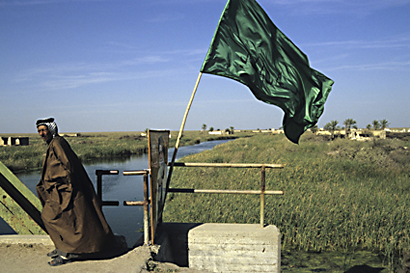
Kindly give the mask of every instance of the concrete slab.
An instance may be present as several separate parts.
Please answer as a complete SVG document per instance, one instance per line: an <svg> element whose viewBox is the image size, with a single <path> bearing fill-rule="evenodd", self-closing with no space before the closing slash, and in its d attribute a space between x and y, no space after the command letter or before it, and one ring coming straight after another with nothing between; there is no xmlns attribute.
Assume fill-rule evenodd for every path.
<svg viewBox="0 0 410 273"><path fill-rule="evenodd" d="M53 245L54 245L52 241L48 235L1 235L0 238L0 244L42 244L46 246Z"/></svg>
<svg viewBox="0 0 410 273"><path fill-rule="evenodd" d="M222 272L226 273L233 272L261 272L280 273L280 255L281 251L280 242L280 233L276 226L270 226L262 227L256 224L218 224L206 223L193 228L188 233L188 249L189 268L201 270L208 270L212 272Z"/></svg>

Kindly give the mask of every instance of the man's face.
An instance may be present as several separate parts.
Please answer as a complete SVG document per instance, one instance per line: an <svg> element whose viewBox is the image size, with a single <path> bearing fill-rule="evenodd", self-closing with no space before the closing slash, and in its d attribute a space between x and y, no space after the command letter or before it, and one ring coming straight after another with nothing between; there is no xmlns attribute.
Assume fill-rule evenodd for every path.
<svg viewBox="0 0 410 273"><path fill-rule="evenodd" d="M43 141L47 141L51 139L52 137L52 136L49 130L48 131L48 127L44 125L41 125L37 127L38 131L38 132L41 137L42 137Z"/></svg>

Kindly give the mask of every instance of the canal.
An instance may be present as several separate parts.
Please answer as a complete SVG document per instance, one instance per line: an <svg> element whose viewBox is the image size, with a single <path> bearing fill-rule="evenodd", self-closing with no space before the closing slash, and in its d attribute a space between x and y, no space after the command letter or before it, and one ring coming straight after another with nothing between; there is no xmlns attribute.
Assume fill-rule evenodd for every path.
<svg viewBox="0 0 410 273"><path fill-rule="evenodd" d="M114 233L125 236L128 246L132 247L142 235L143 221L143 207L136 206L132 207L123 206L123 201L143 201L143 183L142 176L123 176L123 171L148 169L149 165L148 160L148 154L144 154L140 156L134 156L124 160L118 161L113 161L99 162L88 164L83 164L96 189L96 170L119 170L119 175L107 175L103 177L102 199L105 201L119 201L120 206L104 206L103 209L105 216ZM219 140L215 141L205 142L191 146L179 147L176 160L188 155L197 153L211 149L217 145L230 141L231 140ZM19 174L18 177L30 190L36 194L35 188L40 179L40 171L29 173ZM11 234L15 234L14 230L12 229L0 218L0 235ZM174 148L168 149L168 163L172 158Z"/></svg>

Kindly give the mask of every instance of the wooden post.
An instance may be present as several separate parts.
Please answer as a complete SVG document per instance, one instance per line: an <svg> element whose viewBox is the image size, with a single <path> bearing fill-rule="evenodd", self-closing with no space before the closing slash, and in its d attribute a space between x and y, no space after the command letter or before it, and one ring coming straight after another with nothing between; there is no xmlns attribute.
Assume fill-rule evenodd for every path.
<svg viewBox="0 0 410 273"><path fill-rule="evenodd" d="M170 183L172 175L173 169L174 164L179 146L180 140L181 139L184 128L186 122L187 116L191 106L198 87L202 74L202 72L200 72L197 79L194 89L187 107L184 116L176 142L174 151L170 166L169 172L167 178L166 191L166 195L169 188Z"/></svg>

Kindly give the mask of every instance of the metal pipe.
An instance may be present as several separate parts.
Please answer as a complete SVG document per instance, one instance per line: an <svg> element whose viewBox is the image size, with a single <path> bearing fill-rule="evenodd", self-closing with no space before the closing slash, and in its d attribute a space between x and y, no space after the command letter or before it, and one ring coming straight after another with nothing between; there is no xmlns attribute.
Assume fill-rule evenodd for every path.
<svg viewBox="0 0 410 273"><path fill-rule="evenodd" d="M236 168L263 168L261 167L270 168L274 168L279 169L284 168L284 164L256 164L248 163L250 164L244 163L195 163L185 162L187 163L181 162L175 162L174 165L176 167L215 167Z"/></svg>
<svg viewBox="0 0 410 273"><path fill-rule="evenodd" d="M101 202L101 206L106 206L104 205L113 206L118 206L120 202L116 201L102 201L102 176L105 175L118 175L119 171L117 170L96 170L95 172L97 176L97 195L99 198Z"/></svg>
<svg viewBox="0 0 410 273"><path fill-rule="evenodd" d="M261 202L260 215L260 219L261 227L264 227L264 211L265 187L265 169L264 165L261 169Z"/></svg>
<svg viewBox="0 0 410 273"><path fill-rule="evenodd" d="M123 171L123 175L143 175L147 173L148 171L149 173L149 169L145 170L141 170L129 171Z"/></svg>
<svg viewBox="0 0 410 273"><path fill-rule="evenodd" d="M102 206L119 206L119 201L102 201Z"/></svg>
<svg viewBox="0 0 410 273"><path fill-rule="evenodd" d="M150 202L148 192L148 173L150 172L150 168L145 170L127 171L123 171L123 175L143 175L143 187L144 201L124 201L124 206L143 206L144 208L144 245L148 245L149 243L149 206Z"/></svg>
<svg viewBox="0 0 410 273"><path fill-rule="evenodd" d="M144 188L143 186L144 196L144 245L148 245L149 243L149 204L148 185L148 172L145 172L144 176L143 174L143 182Z"/></svg>
<svg viewBox="0 0 410 273"><path fill-rule="evenodd" d="M263 192L260 190L224 190L204 189L197 189L177 188L171 188L167 191L175 193L201 193L222 194L260 194ZM283 195L285 191L279 190L281 191L264 191L263 193L267 195Z"/></svg>
<svg viewBox="0 0 410 273"><path fill-rule="evenodd" d="M124 201L123 204L125 206L144 206L150 203L146 201Z"/></svg>

